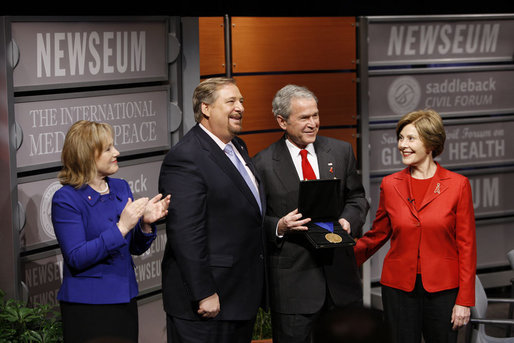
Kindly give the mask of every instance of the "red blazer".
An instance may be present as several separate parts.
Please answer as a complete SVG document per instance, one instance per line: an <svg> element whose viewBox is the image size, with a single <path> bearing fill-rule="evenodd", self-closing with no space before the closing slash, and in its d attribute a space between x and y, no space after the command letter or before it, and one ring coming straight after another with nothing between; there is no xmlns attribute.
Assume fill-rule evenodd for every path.
<svg viewBox="0 0 514 343"><path fill-rule="evenodd" d="M354 250L358 266L363 263L391 238L390 248L384 260L381 279L383 285L406 291L413 291L417 272L418 248L419 250L423 287L430 293L459 287L456 304L464 306L474 306L475 299L476 247L475 223L471 189L468 178L445 169L439 165L419 210L408 200L412 198L409 167L382 179L379 207L371 230L358 240Z"/></svg>

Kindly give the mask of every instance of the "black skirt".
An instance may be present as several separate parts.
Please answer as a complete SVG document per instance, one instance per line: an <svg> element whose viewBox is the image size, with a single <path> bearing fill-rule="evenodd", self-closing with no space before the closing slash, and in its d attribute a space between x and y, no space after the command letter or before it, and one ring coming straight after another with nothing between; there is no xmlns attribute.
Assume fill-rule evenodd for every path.
<svg viewBox="0 0 514 343"><path fill-rule="evenodd" d="M63 333L64 343L138 343L138 311L136 299L132 299L130 303L114 304L89 304L73 303L61 301L60 305L63 323Z"/></svg>

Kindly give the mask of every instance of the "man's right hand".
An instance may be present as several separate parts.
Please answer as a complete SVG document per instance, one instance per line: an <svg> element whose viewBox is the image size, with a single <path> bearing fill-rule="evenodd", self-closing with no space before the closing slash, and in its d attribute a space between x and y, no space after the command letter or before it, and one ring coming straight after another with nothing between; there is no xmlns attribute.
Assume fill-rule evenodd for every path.
<svg viewBox="0 0 514 343"><path fill-rule="evenodd" d="M277 235L282 236L287 233L291 231L307 231L308 227L304 225L312 220L309 218L301 219L303 214L298 213L298 209L296 209L289 213L278 221L277 230Z"/></svg>
<svg viewBox="0 0 514 343"><path fill-rule="evenodd" d="M216 292L214 294L208 297L201 300L200 300L199 304L199 308L197 312L204 318L213 318L217 316L220 311L220 305L219 298Z"/></svg>

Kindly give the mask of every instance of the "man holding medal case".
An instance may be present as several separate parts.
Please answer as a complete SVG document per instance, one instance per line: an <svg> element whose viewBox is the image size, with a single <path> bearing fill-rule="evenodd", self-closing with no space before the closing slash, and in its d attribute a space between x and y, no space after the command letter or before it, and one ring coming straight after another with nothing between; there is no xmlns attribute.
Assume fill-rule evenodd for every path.
<svg viewBox="0 0 514 343"><path fill-rule="evenodd" d="M270 262L270 297L272 317L273 342L310 342L313 322L323 313L334 308L362 304L362 288L351 240L342 230L354 234L359 233L369 208L357 169L352 147L349 143L317 135L320 123L316 96L306 88L289 84L278 91L273 101L273 112L279 125L286 133L281 139L256 155L253 160L264 184L266 197L265 226ZM308 218L306 213L312 214L326 211L318 218Z"/></svg>

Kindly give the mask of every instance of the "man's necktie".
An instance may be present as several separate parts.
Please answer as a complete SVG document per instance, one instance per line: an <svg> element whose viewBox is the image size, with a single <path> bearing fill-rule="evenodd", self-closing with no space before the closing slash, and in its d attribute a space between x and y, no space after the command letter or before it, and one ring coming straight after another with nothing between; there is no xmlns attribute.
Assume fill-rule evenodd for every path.
<svg viewBox="0 0 514 343"><path fill-rule="evenodd" d="M255 198L257 202L262 214L262 209L259 194L257 189L255 185L252 181L245 167L240 160L236 155L231 145L227 143L224 150L227 155L239 172L247 184Z"/></svg>
<svg viewBox="0 0 514 343"><path fill-rule="evenodd" d="M307 158L308 151L304 149L303 149L299 151L302 158L302 162L301 163L302 167L303 179L306 180L312 180L316 179L316 176L312 167Z"/></svg>
<svg viewBox="0 0 514 343"><path fill-rule="evenodd" d="M302 159L302 164L301 162L302 167L303 179L306 180L315 180L316 176L312 167L307 158L308 151L304 149L300 150L300 152ZM333 232L334 230L333 226L333 222L315 222L313 223L327 230L328 231Z"/></svg>

